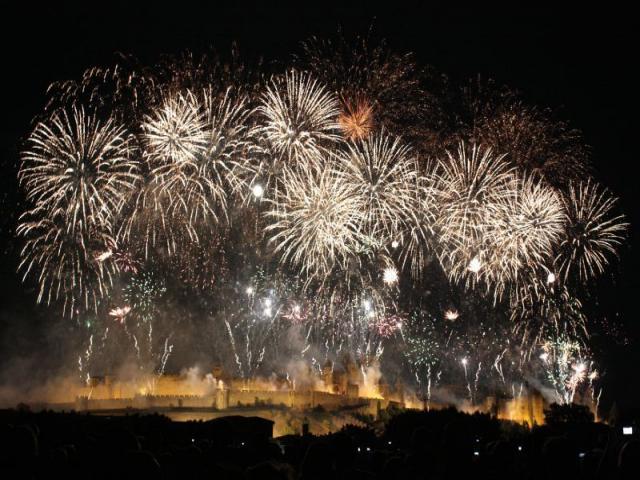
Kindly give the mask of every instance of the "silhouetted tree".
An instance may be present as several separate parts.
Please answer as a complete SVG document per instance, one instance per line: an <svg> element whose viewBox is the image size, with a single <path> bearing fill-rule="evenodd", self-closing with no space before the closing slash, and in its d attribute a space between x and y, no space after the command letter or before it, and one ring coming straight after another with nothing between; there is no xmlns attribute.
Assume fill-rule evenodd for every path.
<svg viewBox="0 0 640 480"><path fill-rule="evenodd" d="M587 406L575 404L561 404L554 403L549 406L549 408L544 410L545 418L545 423L550 426L555 426L565 424L581 424L594 422L594 416Z"/></svg>

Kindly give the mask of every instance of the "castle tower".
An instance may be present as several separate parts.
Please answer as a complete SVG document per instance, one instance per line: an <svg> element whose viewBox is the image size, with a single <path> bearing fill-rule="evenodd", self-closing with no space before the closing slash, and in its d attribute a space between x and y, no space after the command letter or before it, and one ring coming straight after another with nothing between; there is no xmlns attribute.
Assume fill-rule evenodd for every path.
<svg viewBox="0 0 640 480"><path fill-rule="evenodd" d="M327 390L331 391L333 386L333 364L331 360L327 360L324 364L322 368L322 378L324 385Z"/></svg>

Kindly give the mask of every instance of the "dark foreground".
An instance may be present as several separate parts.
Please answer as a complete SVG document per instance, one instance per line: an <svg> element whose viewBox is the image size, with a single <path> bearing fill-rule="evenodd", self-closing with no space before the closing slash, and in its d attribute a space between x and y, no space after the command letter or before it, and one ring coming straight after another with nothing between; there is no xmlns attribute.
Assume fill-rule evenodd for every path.
<svg viewBox="0 0 640 480"><path fill-rule="evenodd" d="M547 412L547 425L530 429L514 424L493 419L486 415L468 415L452 410L429 412L408 411L385 416L385 420L371 423L375 429L348 426L337 433L321 437L306 435L272 438L272 422L256 417L227 417L205 422L174 422L160 415L107 417L81 414L0 410L0 478L119 479L123 478L192 479L438 479L621 479L640 478L640 445L636 435L622 435L622 429L592 422L581 410Z"/></svg>

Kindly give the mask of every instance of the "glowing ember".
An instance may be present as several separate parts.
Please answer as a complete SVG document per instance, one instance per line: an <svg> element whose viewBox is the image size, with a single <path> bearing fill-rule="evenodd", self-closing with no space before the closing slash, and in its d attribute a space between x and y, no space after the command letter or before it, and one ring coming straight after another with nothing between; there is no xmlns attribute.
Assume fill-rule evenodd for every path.
<svg viewBox="0 0 640 480"><path fill-rule="evenodd" d="M455 321L459 316L459 312L456 310L449 310L445 311L445 319L451 321Z"/></svg>
<svg viewBox="0 0 640 480"><path fill-rule="evenodd" d="M384 270L383 275L383 280L385 284L390 285L397 283L399 278L397 269L393 267L389 267Z"/></svg>
<svg viewBox="0 0 640 480"><path fill-rule="evenodd" d="M109 315L113 317L114 317L115 320L121 322L119 323L124 323L125 317L129 314L131 310L130 306L127 305L123 307L117 307L109 311Z"/></svg>

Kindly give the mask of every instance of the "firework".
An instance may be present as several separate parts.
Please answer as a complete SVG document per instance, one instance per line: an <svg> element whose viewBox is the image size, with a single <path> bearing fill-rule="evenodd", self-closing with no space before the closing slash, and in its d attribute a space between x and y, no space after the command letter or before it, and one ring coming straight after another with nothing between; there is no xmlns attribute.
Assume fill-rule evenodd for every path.
<svg viewBox="0 0 640 480"><path fill-rule="evenodd" d="M310 75L292 70L281 77L274 78L261 98L261 103L257 110L263 121L258 133L265 138L275 160L281 159L292 166L299 162L317 161L322 160L331 145L337 141L339 128L337 117L339 112L337 99L320 83Z"/></svg>
<svg viewBox="0 0 640 480"><path fill-rule="evenodd" d="M188 92L168 97L158 111L152 116L147 117L143 127L147 144L147 152L155 194L168 199L166 207L168 217L180 214L188 216L191 225L203 219L212 218L217 221L216 207L225 207L225 193L216 171L217 159L210 159L208 153L216 151L217 142L215 137L219 136L214 127L209 132L206 114L203 107L194 94Z"/></svg>
<svg viewBox="0 0 640 480"><path fill-rule="evenodd" d="M589 360L588 352L578 343L562 336L556 339L547 341L542 345L542 352L539 357L548 382L551 386L559 403L569 404L574 402L577 391L583 386L592 387L592 381L597 378L598 372L594 368L593 361Z"/></svg>
<svg viewBox="0 0 640 480"><path fill-rule="evenodd" d="M345 367L371 383L372 371L394 355L403 354L427 404L440 381L462 386L473 405L484 391L518 395L528 374L542 375L563 402L582 396L598 377L588 351L591 323L581 309L582 284L603 272L622 243L627 223L614 213L616 200L592 182L570 183L589 170L580 136L546 111L524 105L514 94L489 88L467 89L462 96L434 95L443 84L418 67L411 57L392 53L383 44L371 47L362 39L354 45L313 40L305 44L301 70L288 70L263 84L261 74L235 62L224 65L216 55L168 57L151 69L123 60L113 67L89 69L81 80L52 85L46 120L37 124L23 152L20 178L28 203L17 231L24 241L19 269L39 282L38 302L59 302L86 327L89 343L79 360L83 380L109 338L134 352L139 366L161 375L172 352L173 325L180 324L180 340L191 331L218 354L218 361L245 378L275 370L293 357L319 372L326 361L344 360ZM194 305L177 315L162 315L174 305ZM451 101L452 111L444 115L441 106Z"/></svg>
<svg viewBox="0 0 640 480"><path fill-rule="evenodd" d="M498 293L502 292L508 283L516 283L526 269L536 269L540 266L551 265L554 250L564 230L564 218L560 196L552 189L530 178L519 181L512 194L505 203L498 206L503 211L497 211L492 218L493 222L490 229L496 252L494 256L495 287Z"/></svg>
<svg viewBox="0 0 640 480"><path fill-rule="evenodd" d="M582 310L582 304L579 299L574 296L565 285L557 285L550 283L543 273L537 276L532 276L521 282L519 287L513 291L510 308L510 315L513 322L514 339L519 339L526 361L530 358L535 348L549 338L570 337L585 344L589 336L587 328L587 320Z"/></svg>
<svg viewBox="0 0 640 480"><path fill-rule="evenodd" d="M198 170L205 170L210 185L217 185L219 189L224 189L233 191L244 190L246 186L245 177L249 169L248 164L254 148L252 134L248 126L253 111L248 107L249 101L247 96L228 88L222 96L216 96L210 88L203 93L203 106L205 114L207 139L205 155ZM210 187L209 191L213 192L216 188Z"/></svg>
<svg viewBox="0 0 640 480"><path fill-rule="evenodd" d="M140 233L139 238L143 239L146 257L149 245L155 245L159 238L164 238L168 252L174 253L182 238L186 238L188 243L197 243L205 233L210 233L221 217L227 215L227 198L236 191L243 191L246 160L250 147L247 119L251 112L246 106L247 99L241 96L236 100L229 89L219 98L210 90L202 92L201 99L191 92L169 96L155 115L149 117L143 126L146 132L150 178L145 188L140 191L130 217L121 231L122 238L129 241L133 232Z"/></svg>
<svg viewBox="0 0 640 480"><path fill-rule="evenodd" d="M123 291L125 303L144 321L150 320L157 306L157 302L166 292L166 284L162 278L158 278L152 273L143 271L140 275L133 277Z"/></svg>
<svg viewBox="0 0 640 480"><path fill-rule="evenodd" d="M448 154L448 160L439 162L439 170L434 188L434 194L438 210L435 228L439 237L441 248L439 254L440 260L446 272L453 281L465 279L467 284L474 285L479 279L489 283L494 280L496 272L487 267L491 262L491 257L494 253L492 225L497 217L501 215L513 194L514 182L513 172L503 160L503 156L494 156L491 149L483 149L475 145L469 150L464 144L460 144L457 155Z"/></svg>
<svg viewBox="0 0 640 480"><path fill-rule="evenodd" d="M371 245L384 245L391 241L396 235L401 226L409 222L417 206L417 194L419 177L416 164L408 147L398 138L391 138L384 132L368 139L349 144L347 150L339 155L342 180L352 186L358 197L358 202L363 208L360 214L361 230L369 239Z"/></svg>
<svg viewBox="0 0 640 480"><path fill-rule="evenodd" d="M157 170L155 175L161 175L168 166L191 162L205 153L207 137L205 132L206 124L201 105L195 95L191 91L168 96L157 110L146 117L142 126L144 133L149 157Z"/></svg>
<svg viewBox="0 0 640 480"><path fill-rule="evenodd" d="M432 388L439 382L441 375L442 349L447 341L447 334L436 319L429 315L413 312L405 322L402 329L404 341L403 354L421 390L421 395L426 401L428 409L432 393Z"/></svg>
<svg viewBox="0 0 640 480"><path fill-rule="evenodd" d="M384 269L383 274L383 280L385 284L389 285L393 285L398 283L399 277L397 269L394 267L388 267Z"/></svg>
<svg viewBox="0 0 640 480"><path fill-rule="evenodd" d="M346 125L352 125L342 130L348 137L353 131L353 120L357 120L358 131L370 122L385 128L394 134L419 139L416 145L421 147L430 142L431 135L442 118L438 101L432 93L424 89L424 85L429 84L439 90L437 75L430 75L418 65L411 54L398 54L390 50L384 42L376 43L370 42L368 38L357 38L354 42L341 37L333 41L314 37L303 43L303 52L298 59L302 67L312 72L345 100L345 107L343 114ZM359 108L359 104L371 108Z"/></svg>
<svg viewBox="0 0 640 480"><path fill-rule="evenodd" d="M128 196L135 188L139 180L138 163L131 158L131 146L126 131L111 119L101 122L85 114L84 110L74 108L71 113L63 112L54 114L49 121L39 123L28 140L28 149L24 152L19 177L26 191L27 199L34 207L22 217L22 221L17 233L27 239L22 252L21 266L27 275L37 267L40 286L38 300L64 297L65 309L73 315L80 306L97 309L98 300L107 292L114 266L105 258L103 262L94 260L113 242L112 231L115 220Z"/></svg>
<svg viewBox="0 0 640 480"><path fill-rule="evenodd" d="M470 137L498 152L506 153L505 160L522 172L538 175L551 185L564 187L571 180L579 180L588 175L590 168L588 160L589 152L579 131L573 129L565 122L557 120L551 111L526 105L515 92L506 88L498 88L489 81L475 81L465 87L461 103L467 110L463 137Z"/></svg>
<svg viewBox="0 0 640 480"><path fill-rule="evenodd" d="M70 105L81 105L90 106L92 110L99 114L114 115L119 121L137 121L140 117L142 112L146 111L155 101L156 97L161 91L155 73L150 69L140 64L138 60L131 56L119 54L114 64L106 67L100 66L91 67L84 72L80 80L67 80L53 83L47 90L48 100L44 110L54 112L61 108L66 108Z"/></svg>
<svg viewBox="0 0 640 480"><path fill-rule="evenodd" d="M444 316L446 320L453 321L457 320L459 316L459 312L457 310L453 309L453 310L446 310Z"/></svg>
<svg viewBox="0 0 640 480"><path fill-rule="evenodd" d="M330 169L320 171L309 167L306 171L286 170L284 174L286 190L278 192L270 210L266 214L270 221L266 229L270 241L284 262L291 262L300 267L303 272L312 276L330 272L336 267L344 267L350 257L354 256L359 244L360 236L358 225L361 210L353 186L334 170Z"/></svg>
<svg viewBox="0 0 640 480"><path fill-rule="evenodd" d="M68 231L68 225L59 218L51 220L46 217L50 214L44 209L34 209L23 214L17 232L24 240L19 269L23 271L24 278L30 275L36 276L39 284L37 302L45 302L48 306L52 301L63 300L63 315L75 316L82 310L90 310L97 311L100 301L110 290L117 268L111 258L101 262L96 260L97 252L103 251L105 246L113 242L113 238L107 234L94 229L84 233L80 232L72 233Z"/></svg>
<svg viewBox="0 0 640 480"><path fill-rule="evenodd" d="M353 141L367 138L373 130L373 109L365 99L357 99L353 105L348 101L342 100L343 108L338 120L339 124L344 136L348 139Z"/></svg>
<svg viewBox="0 0 640 480"><path fill-rule="evenodd" d="M564 213L566 217L566 230L561 242L560 251L556 259L556 263L561 276L566 281L569 276L575 274L580 281L586 281L603 272L609 261L609 257L616 255L616 249L623 241L627 226L622 215L615 216L614 211L616 199L610 196L607 191L590 181L583 183L571 184L568 197L564 198Z"/></svg>
<svg viewBox="0 0 640 480"><path fill-rule="evenodd" d="M131 143L125 130L110 119L104 122L86 114L82 108L73 108L70 114L65 111L56 113L47 121L38 124L27 141L28 149L23 153L19 178L26 191L27 199L34 205L46 212L52 217L60 217L64 220L68 234L84 233L93 227L109 231L129 192L133 191L139 179L139 164L131 155Z"/></svg>
<svg viewBox="0 0 640 480"><path fill-rule="evenodd" d="M125 307L117 307L110 310L109 313L110 316L114 317L115 320L120 322L122 324L124 323L125 319L126 316L130 313L131 309L131 307L127 305L123 306Z"/></svg>

